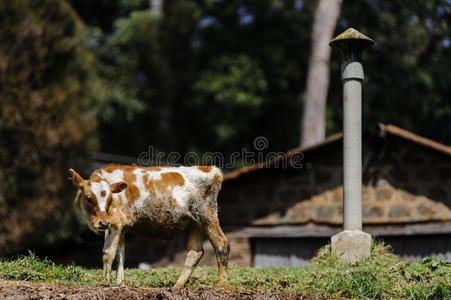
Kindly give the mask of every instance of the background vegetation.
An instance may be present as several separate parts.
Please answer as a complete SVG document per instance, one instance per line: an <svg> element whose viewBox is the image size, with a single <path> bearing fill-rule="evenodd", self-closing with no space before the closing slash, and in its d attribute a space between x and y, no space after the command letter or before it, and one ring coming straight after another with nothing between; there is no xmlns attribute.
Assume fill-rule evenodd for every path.
<svg viewBox="0 0 451 300"><path fill-rule="evenodd" d="M71 202L67 196L68 187L67 170L72 164L80 165L98 145L97 140L97 113L102 97L100 78L92 67L95 62L95 57L86 40L84 24L68 2L56 0L44 1L21 0L17 1L0 1L0 205L0 253L10 253L37 242L50 241L70 235L70 218L68 213ZM45 239L38 232L47 232Z"/></svg>
<svg viewBox="0 0 451 300"><path fill-rule="evenodd" d="M310 51L310 39L314 12L317 4L315 0L183 0L164 1L162 13L150 10L149 0L14 0L0 3L0 253L10 253L28 246L69 236L76 225L68 215L73 191L69 189L66 172L69 166L81 169L94 151L136 156L151 145L159 152L220 151L226 155L243 147L251 148L255 136L266 136L270 142L268 150L283 151L298 145L303 98ZM446 0L410 1L369 0L344 0L336 33L352 25L378 42L364 57L367 78L364 93L364 123L389 122L446 144L451 144L451 73L447 70L451 62L451 3ZM327 134L339 131L342 117L338 56L331 59L331 76L327 109Z"/></svg>

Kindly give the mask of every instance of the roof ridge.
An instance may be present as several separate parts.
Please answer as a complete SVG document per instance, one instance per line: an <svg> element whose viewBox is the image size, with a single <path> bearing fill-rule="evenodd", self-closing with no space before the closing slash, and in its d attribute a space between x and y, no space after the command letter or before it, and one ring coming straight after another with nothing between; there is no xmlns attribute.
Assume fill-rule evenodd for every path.
<svg viewBox="0 0 451 300"><path fill-rule="evenodd" d="M379 129L383 131L403 138L424 146L429 147L446 154L451 155L451 147L433 140L416 134L410 131L401 128L392 124L385 125L379 122Z"/></svg>

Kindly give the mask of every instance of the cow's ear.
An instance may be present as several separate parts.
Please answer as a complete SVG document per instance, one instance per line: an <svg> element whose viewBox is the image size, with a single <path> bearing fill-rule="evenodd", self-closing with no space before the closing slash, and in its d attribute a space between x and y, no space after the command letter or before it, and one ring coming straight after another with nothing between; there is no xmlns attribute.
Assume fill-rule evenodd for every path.
<svg viewBox="0 0 451 300"><path fill-rule="evenodd" d="M110 185L111 192L114 193L119 193L123 191L123 190L127 188L127 183L126 183L122 181L121 182L117 182Z"/></svg>
<svg viewBox="0 0 451 300"><path fill-rule="evenodd" d="M76 172L72 169L69 169L69 172L72 179L72 181L76 187L81 188L82 188L83 185L85 180Z"/></svg>

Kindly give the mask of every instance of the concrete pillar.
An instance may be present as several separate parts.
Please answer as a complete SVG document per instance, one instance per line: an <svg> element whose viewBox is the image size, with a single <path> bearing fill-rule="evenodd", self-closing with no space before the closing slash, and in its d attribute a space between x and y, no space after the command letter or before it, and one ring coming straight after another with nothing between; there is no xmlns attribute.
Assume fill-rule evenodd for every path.
<svg viewBox="0 0 451 300"><path fill-rule="evenodd" d="M345 230L362 230L362 203L361 199L362 191L362 108L362 82L364 78L363 69L362 65L358 62L351 62L343 65L342 75L343 87L343 111L344 115L343 124L344 137L343 144L343 164L344 180L343 184L344 188L344 206L343 217Z"/></svg>
<svg viewBox="0 0 451 300"><path fill-rule="evenodd" d="M340 50L343 58L341 69L341 77L343 84L343 111L344 115L343 126L344 139L343 142L343 164L344 180L343 184L344 192L343 214L344 228L345 230L332 237L331 246L332 252L341 258L344 262L354 262L370 256L371 244L371 235L362 231L362 83L364 79L364 73L362 64L360 63L362 50L374 43L371 39L354 29L350 28L329 42L331 46Z"/></svg>

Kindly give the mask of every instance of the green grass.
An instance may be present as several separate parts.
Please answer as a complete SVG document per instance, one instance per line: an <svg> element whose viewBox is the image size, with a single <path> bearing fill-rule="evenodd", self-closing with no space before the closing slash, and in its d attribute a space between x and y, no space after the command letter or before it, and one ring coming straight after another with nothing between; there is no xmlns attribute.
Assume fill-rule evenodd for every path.
<svg viewBox="0 0 451 300"><path fill-rule="evenodd" d="M339 262L337 258L331 255L328 245L321 250L308 267L294 268L270 268L258 269L243 267L230 267L229 272L229 278L227 288L238 289L263 290L281 291L290 294L299 294L328 297L340 296L352 298L381 299L451 299L451 264L445 261L431 258L426 258L417 262L409 262L403 261L393 254L387 246L378 243L373 246L371 258L352 265L347 265ZM11 261L5 260L0 261L0 278L7 280L21 280L54 283L69 285L98 286L102 284L100 270L85 269L74 265L64 266L58 266L47 260L40 260L31 253L27 256L23 256ZM159 268L146 271L131 269L126 271L126 285L133 287L169 287L174 284L182 269L176 268ZM210 267L198 267L187 286L191 288L197 288L215 285L217 278L216 268Z"/></svg>

